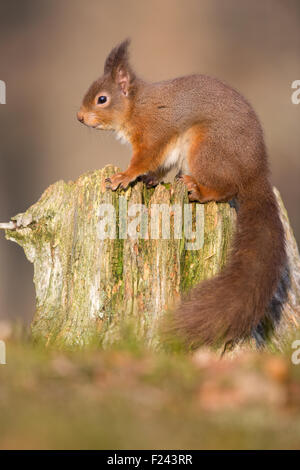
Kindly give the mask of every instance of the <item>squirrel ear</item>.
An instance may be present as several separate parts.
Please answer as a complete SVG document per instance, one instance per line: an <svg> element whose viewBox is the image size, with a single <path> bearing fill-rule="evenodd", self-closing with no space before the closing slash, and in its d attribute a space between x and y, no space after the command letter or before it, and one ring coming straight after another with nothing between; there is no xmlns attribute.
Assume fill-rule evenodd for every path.
<svg viewBox="0 0 300 470"><path fill-rule="evenodd" d="M130 66L129 62L128 47L130 43L130 39L127 39L117 46L111 51L106 60L104 68L104 74L110 74L113 80L118 83L121 89L125 96L127 96L129 92L130 87L135 77L135 76Z"/></svg>
<svg viewBox="0 0 300 470"><path fill-rule="evenodd" d="M119 66L117 70L115 79L119 86L122 92L125 96L128 96L130 85L131 81L129 72L124 69L123 66Z"/></svg>

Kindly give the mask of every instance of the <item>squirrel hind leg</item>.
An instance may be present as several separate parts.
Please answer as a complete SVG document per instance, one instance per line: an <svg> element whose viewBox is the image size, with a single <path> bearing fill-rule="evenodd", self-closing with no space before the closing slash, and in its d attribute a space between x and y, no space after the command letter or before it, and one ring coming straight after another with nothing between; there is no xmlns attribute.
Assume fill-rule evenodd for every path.
<svg viewBox="0 0 300 470"><path fill-rule="evenodd" d="M234 198L235 196L232 191L224 190L226 191L219 191L215 189L208 187L198 183L195 178L189 175L181 175L180 178L183 181L187 188L190 202L197 201L203 203L212 202L210 201L221 202L226 202Z"/></svg>
<svg viewBox="0 0 300 470"><path fill-rule="evenodd" d="M231 155L227 155L226 149L223 148L223 143L218 141L218 135L215 136L214 128L202 138L197 135L191 143L187 157L188 171L184 173L192 176L182 179L188 183L188 190L191 185L191 178L193 179L193 183L197 185L198 191L197 190L198 201L204 203L213 201L218 202L228 202L237 196L238 192L238 188L236 182L238 179L235 168L231 161Z"/></svg>

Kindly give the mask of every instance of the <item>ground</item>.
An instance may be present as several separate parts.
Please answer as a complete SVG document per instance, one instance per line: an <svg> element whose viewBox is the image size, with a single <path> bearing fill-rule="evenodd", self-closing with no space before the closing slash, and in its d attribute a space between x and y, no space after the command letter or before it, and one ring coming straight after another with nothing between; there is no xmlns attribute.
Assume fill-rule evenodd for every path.
<svg viewBox="0 0 300 470"><path fill-rule="evenodd" d="M257 353L240 353L233 359L221 359L213 352L203 349L190 354L151 351L131 340L125 341L117 347L104 351L95 348L82 352L66 352L42 349L23 335L12 335L6 340L7 356L7 365L0 365L0 410L1 422L0 449L226 449L300 449L300 365L293 365L291 358L292 350L288 348L283 354Z"/></svg>

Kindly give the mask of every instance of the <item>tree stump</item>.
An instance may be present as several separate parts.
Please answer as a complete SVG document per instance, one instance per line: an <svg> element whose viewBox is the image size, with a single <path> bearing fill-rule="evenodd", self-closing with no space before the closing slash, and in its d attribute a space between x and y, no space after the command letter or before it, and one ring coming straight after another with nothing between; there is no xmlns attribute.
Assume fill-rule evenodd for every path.
<svg viewBox="0 0 300 470"><path fill-rule="evenodd" d="M124 327L130 324L138 337L153 345L157 345L156 328L159 320L178 300L181 294L200 281L215 275L225 263L235 226L236 210L227 203L190 204L183 184L179 181L169 184L161 184L152 189L147 189L141 181L126 190L113 192L105 189L105 179L119 169L115 167L107 166L101 170L87 173L74 182L59 181L48 188L37 202L24 213L13 218L15 229L6 231L6 237L22 246L29 261L34 264L34 281L36 292L36 310L32 326L32 334L36 340L62 347L81 347L100 339L104 347L119 339ZM300 315L300 260L297 246L279 192L275 191L286 233L289 262L289 287L280 316L280 321L271 319L273 335L266 344L280 347L291 331L299 325ZM259 333L268 326L262 325Z"/></svg>

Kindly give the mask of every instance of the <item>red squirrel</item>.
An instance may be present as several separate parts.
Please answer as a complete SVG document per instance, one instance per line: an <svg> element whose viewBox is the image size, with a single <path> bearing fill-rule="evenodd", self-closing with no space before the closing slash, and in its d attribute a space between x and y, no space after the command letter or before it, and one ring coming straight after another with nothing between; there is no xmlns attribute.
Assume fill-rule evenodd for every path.
<svg viewBox="0 0 300 470"><path fill-rule="evenodd" d="M174 313L172 321L172 331L183 338L189 346L196 347L200 345L235 342L250 335L264 317L286 264L286 257L284 233L275 197L270 183L266 148L260 123L250 104L235 90L217 79L204 75L190 75L156 83L148 83L137 76L130 65L128 51L129 39L113 49L106 59L103 76L92 84L86 94L77 117L80 122L92 128L113 130L130 142L133 153L128 169L114 175L106 181L109 189L125 188L142 176L148 186L156 185L170 169L177 168L179 177L186 185L190 200L205 203L210 201L223 202L235 198L238 204L237 227L229 259L225 267L218 276L197 285L181 303Z"/></svg>

